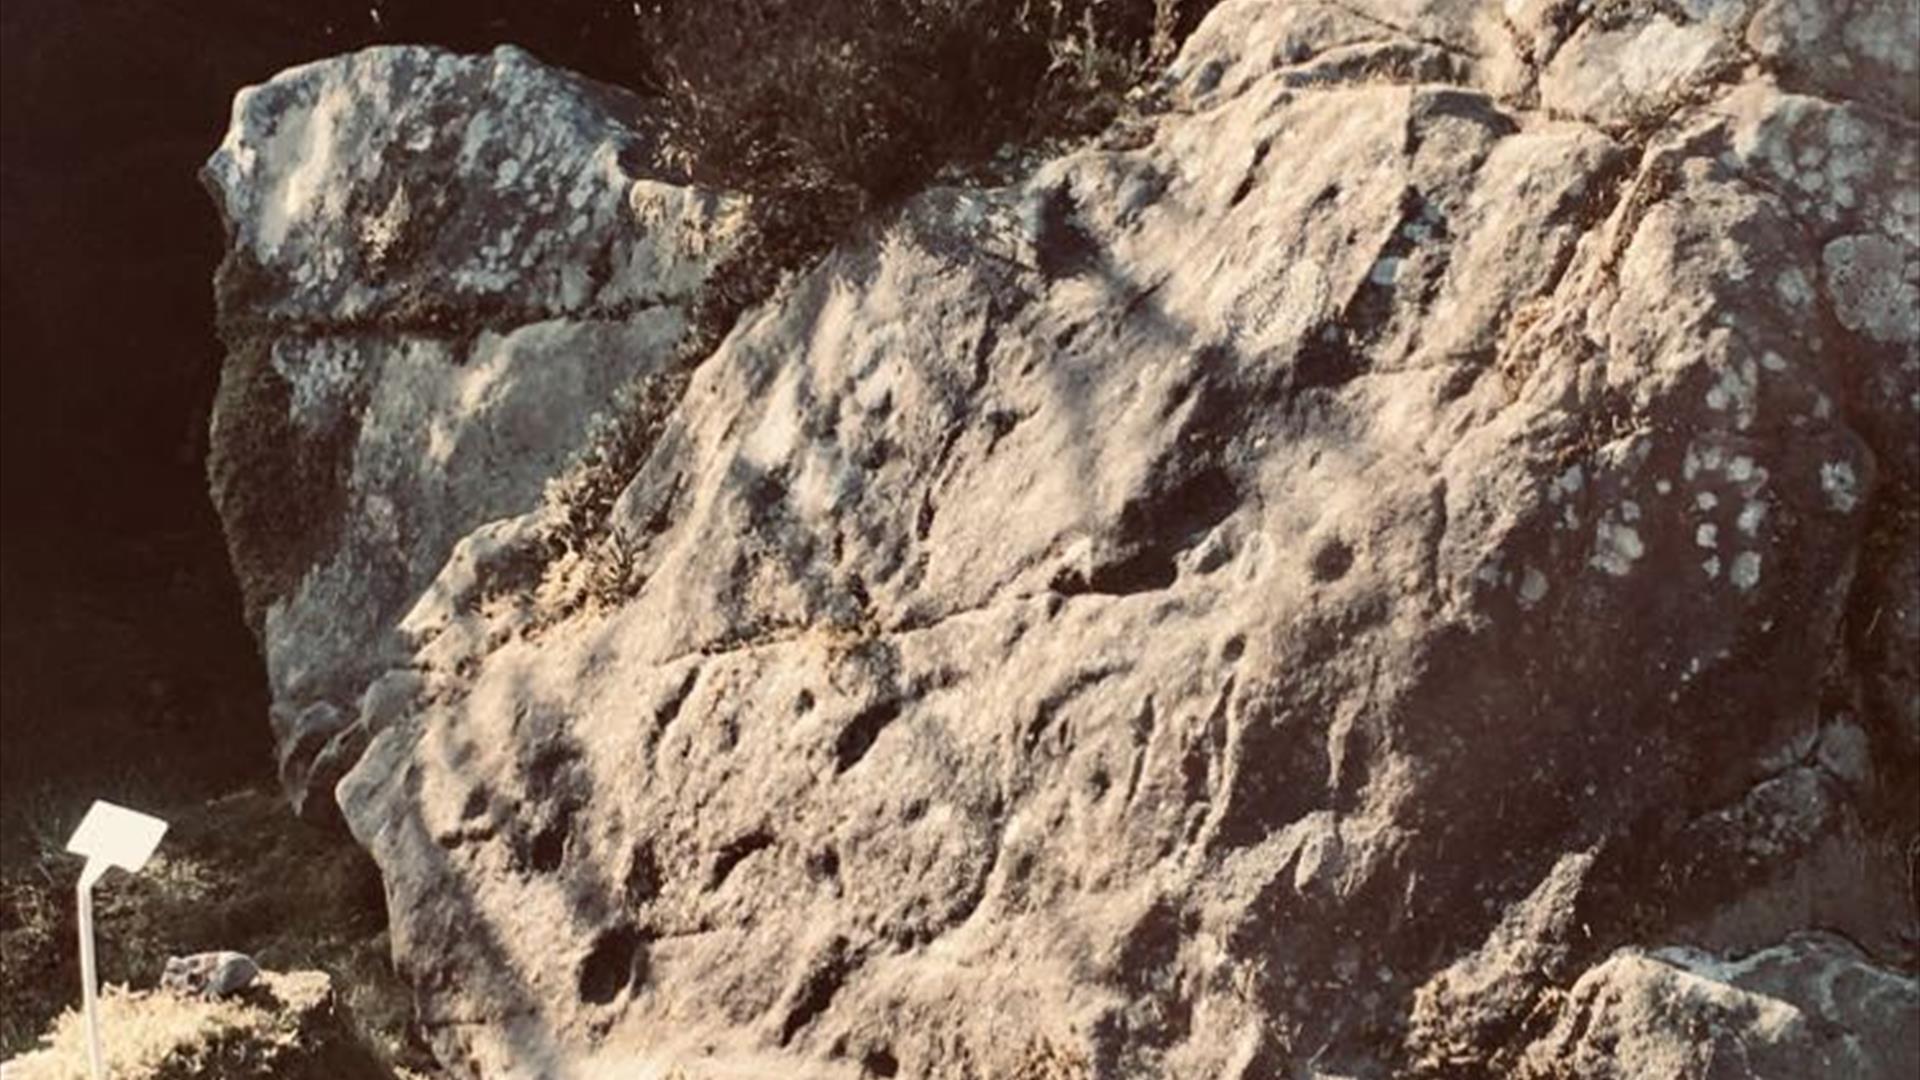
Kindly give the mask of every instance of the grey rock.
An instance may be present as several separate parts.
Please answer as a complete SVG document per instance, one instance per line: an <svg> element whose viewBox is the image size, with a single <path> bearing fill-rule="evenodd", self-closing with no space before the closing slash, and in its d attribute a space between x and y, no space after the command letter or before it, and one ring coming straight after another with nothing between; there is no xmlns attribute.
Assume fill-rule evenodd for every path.
<svg viewBox="0 0 1920 1080"><path fill-rule="evenodd" d="M1859 787L1865 787L1872 782L1872 757L1870 736L1857 724L1844 718L1821 731L1817 753L1820 765L1841 781Z"/></svg>
<svg viewBox="0 0 1920 1080"><path fill-rule="evenodd" d="M204 171L231 238L218 283L221 325L230 351L213 417L210 476L246 601L261 642L276 716L329 704L345 727L377 674L409 664L410 647L397 625L470 529L535 508L546 483L585 442L592 417L620 385L671 355L704 275L725 252L737 201L666 182L652 164L655 144L630 96L546 67L512 47L467 58L423 48L379 48L291 70L238 95L229 134ZM291 729L278 742L287 795L298 806L312 795L318 746Z"/></svg>
<svg viewBox="0 0 1920 1080"><path fill-rule="evenodd" d="M1742 61L1736 38L1738 3L1710 4L1708 17L1692 21L1661 14L1620 22L1589 17L1555 53L1538 80L1541 106L1613 129L1657 120L1697 87L1715 80Z"/></svg>
<svg viewBox="0 0 1920 1080"><path fill-rule="evenodd" d="M261 976L261 970L252 958L242 953L230 951L216 951L168 958L159 981L161 988L178 994L204 997L211 999L231 996L251 986Z"/></svg>
<svg viewBox="0 0 1920 1080"><path fill-rule="evenodd" d="M417 671L420 690L371 736L336 796L387 881L395 946L439 1055L466 1076L532 1077L679 1068L691 1075L1168 1077L1606 1075L1604 1038L1647 1075L1708 1076L1746 1041L1769 1076L1826 1066L1906 1076L1918 932L1898 887L1917 814L1881 782L1919 769L1914 641L1916 363L1885 247L1913 243L1911 119L1750 68L1744 5L1473 4L1236 2L1220 5L1185 47L1135 138L1077 148L1000 187L929 189L751 310L702 364L615 504L604 545L622 560L623 595L586 608L544 606L530 503L471 518L413 486L404 512L438 531L377 669L324 668L355 695L381 670ZM360 618L317 569L280 618ZM1787 45L1774 70L1821 70Z"/></svg>
<svg viewBox="0 0 1920 1080"><path fill-rule="evenodd" d="M491 593L527 588L539 574L547 559L544 542L547 515L539 510L520 516L486 524L461 539L438 574L401 621L398 628L417 644L425 644L445 633L466 616L474 614L482 600Z"/></svg>
<svg viewBox="0 0 1920 1080"><path fill-rule="evenodd" d="M380 676L368 686L359 703L358 719L371 733L375 733L409 715L428 691L425 679L420 673L410 669L394 669Z"/></svg>
<svg viewBox="0 0 1920 1080"><path fill-rule="evenodd" d="M294 813L323 821L330 816L325 787L315 785L316 762L337 739L353 727L354 719L330 702L319 701L308 704L288 719L288 706L276 703L271 708L277 747L277 774Z"/></svg>
<svg viewBox="0 0 1920 1080"><path fill-rule="evenodd" d="M1737 960L1683 948L1620 951L1578 979L1556 1027L1531 1048L1522 1075L1660 1079L1727 1075L1777 1077L1913 1075L1920 1067L1920 991L1912 978L1874 964L1842 938L1809 932Z"/></svg>
<svg viewBox="0 0 1920 1080"><path fill-rule="evenodd" d="M1789 81L1818 93L1843 98L1855 97L1883 108L1903 113L1909 121L1920 117L1920 62L1911 46L1915 26L1920 23L1920 4L1912 0L1764 0L1753 5L1745 42L1758 56L1782 68Z"/></svg>
<svg viewBox="0 0 1920 1080"><path fill-rule="evenodd" d="M639 125L645 114L628 94L549 67L513 46L471 58L429 48L375 47L347 57L293 68L236 96L228 136L206 165L205 176L228 224L234 259L226 274L244 277L245 317L317 326L516 327L558 318L602 317L685 298L703 279L708 260L698 228L726 212L726 201L635 173L635 163L653 160L655 136Z"/></svg>
<svg viewBox="0 0 1920 1080"><path fill-rule="evenodd" d="M1882 235L1838 237L1823 249L1824 270L1834 299L1836 316L1846 328L1886 343L1920 343L1920 269L1914 269L1911 250Z"/></svg>

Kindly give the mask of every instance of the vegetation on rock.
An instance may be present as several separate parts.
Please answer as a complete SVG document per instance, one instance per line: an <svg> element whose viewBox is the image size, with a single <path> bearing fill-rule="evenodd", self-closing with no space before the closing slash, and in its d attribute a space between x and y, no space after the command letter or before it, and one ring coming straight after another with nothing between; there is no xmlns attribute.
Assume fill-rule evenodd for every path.
<svg viewBox="0 0 1920 1080"><path fill-rule="evenodd" d="M621 547L602 527L616 497L650 450L692 367L716 348L744 309L769 297L779 280L821 254L865 215L918 190L944 170L979 171L1007 149L1093 135L1122 115L1130 95L1160 70L1215 0L718 0L654 6L639 19L648 63L638 81L658 96L667 121L667 158L697 183L753 196L751 223L737 249L716 268L693 313L693 328L664 377L650 370L635 379L599 417L593 437L568 471L549 485L549 597L564 609L586 598L617 599L631 587Z"/></svg>
<svg viewBox="0 0 1920 1080"><path fill-rule="evenodd" d="M108 986L100 999L106 1066L117 1080L379 1080L397 1075L369 1054L344 1024L327 975L310 971L287 974L268 973L257 990L235 998L213 999L180 996L164 991L132 991L123 986ZM79 1013L71 1010L62 1015L40 1048L6 1064L8 1080L85 1080L89 1075L85 1022Z"/></svg>
<svg viewBox="0 0 1920 1080"><path fill-rule="evenodd" d="M156 985L168 956L224 948L245 949L269 969L321 969L333 978L342 1017L378 1058L390 1064L419 1064L417 1053L408 1049L410 1002L388 959L384 905L379 878L363 853L338 834L298 822L269 794L248 792L163 812L174 824L151 864L139 875L110 874L96 890L96 917L102 984L123 986L115 1007L152 1037L140 1040L164 1059L173 1031L241 1031L270 1017L240 1006L169 1006L146 991ZM78 863L59 844L73 822L61 819L41 823L38 853L18 853L0 868L0 1056L22 1052L79 996L72 886ZM158 1075L204 1076L253 1075L217 1071Z"/></svg>
<svg viewBox="0 0 1920 1080"><path fill-rule="evenodd" d="M1170 57L1179 39L1211 5L1200 0L717 0L659 6L641 21L650 62L647 78L666 103L675 150L695 180L718 187L803 200L814 213L810 224L825 233L861 211L914 192L944 165L987 158L1004 145L1096 131L1117 115L1126 92Z"/></svg>

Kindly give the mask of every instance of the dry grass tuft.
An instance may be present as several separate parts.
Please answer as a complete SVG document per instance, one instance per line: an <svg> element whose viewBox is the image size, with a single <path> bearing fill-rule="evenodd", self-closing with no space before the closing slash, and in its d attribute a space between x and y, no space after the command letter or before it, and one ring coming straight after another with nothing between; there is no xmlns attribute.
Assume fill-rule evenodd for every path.
<svg viewBox="0 0 1920 1080"><path fill-rule="evenodd" d="M329 978L315 971L284 975L266 973L257 989L234 999L208 1000L109 985L100 1000L106 1070L118 1080L351 1080L394 1076L358 1046L335 1010ZM5 1080L85 1080L89 1076L85 1024L77 1010L63 1012L40 1048L4 1065Z"/></svg>

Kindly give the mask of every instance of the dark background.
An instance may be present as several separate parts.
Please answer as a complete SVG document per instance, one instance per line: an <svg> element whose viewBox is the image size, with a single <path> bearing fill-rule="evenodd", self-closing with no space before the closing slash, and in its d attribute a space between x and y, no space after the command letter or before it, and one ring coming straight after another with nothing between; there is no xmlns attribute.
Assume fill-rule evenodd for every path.
<svg viewBox="0 0 1920 1080"><path fill-rule="evenodd" d="M147 804L205 794L271 775L263 677L255 645L245 628L203 475L207 416L222 353L214 332L210 278L221 253L220 225L195 173L225 133L233 93L290 65L380 42L430 42L470 52L513 41L556 63L615 82L632 82L638 64L633 5L592 0L435 4L358 0L6 0L0 6L0 687L0 829L12 843L23 815L97 794Z"/></svg>

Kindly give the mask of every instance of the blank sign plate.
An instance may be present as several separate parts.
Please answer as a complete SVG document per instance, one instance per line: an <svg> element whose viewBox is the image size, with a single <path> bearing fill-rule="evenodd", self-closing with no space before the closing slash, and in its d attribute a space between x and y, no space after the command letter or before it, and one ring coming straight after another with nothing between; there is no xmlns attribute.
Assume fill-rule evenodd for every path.
<svg viewBox="0 0 1920 1080"><path fill-rule="evenodd" d="M168 827L163 820L101 800L96 800L68 842L67 850L95 861L120 867L130 872L138 872L149 859Z"/></svg>

